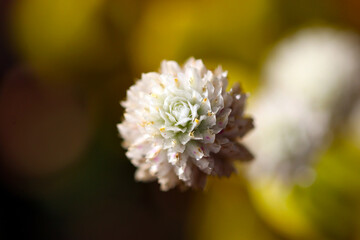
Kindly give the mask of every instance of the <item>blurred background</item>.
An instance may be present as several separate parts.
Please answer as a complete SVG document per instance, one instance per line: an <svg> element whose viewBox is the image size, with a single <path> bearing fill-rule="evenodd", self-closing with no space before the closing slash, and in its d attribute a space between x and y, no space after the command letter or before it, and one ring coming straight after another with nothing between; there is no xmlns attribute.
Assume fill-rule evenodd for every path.
<svg viewBox="0 0 360 240"><path fill-rule="evenodd" d="M246 1L224 0L194 0L172 1L150 0L0 0L0 239L223 239L267 239L360 239L360 41L360 3L355 0L258 0ZM123 110L118 103L126 97L126 90L144 72L157 71L162 59L175 60L181 63L191 56L202 59L210 69L220 64L229 72L230 83L240 82L250 95L247 113L255 118L256 128L244 140L256 157L253 163L239 166L239 174L228 179L209 179L205 192L172 190L168 192L161 192L157 183L146 184L134 182L134 168L124 154L116 126L121 120Z"/></svg>

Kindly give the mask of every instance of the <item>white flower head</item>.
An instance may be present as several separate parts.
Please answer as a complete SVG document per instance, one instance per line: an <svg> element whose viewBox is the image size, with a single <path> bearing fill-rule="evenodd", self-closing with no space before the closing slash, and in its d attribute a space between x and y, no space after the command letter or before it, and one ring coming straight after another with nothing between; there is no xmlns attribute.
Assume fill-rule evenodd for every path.
<svg viewBox="0 0 360 240"><path fill-rule="evenodd" d="M275 48L273 53L268 60L265 69L265 78L273 88L280 89L285 92L294 99L302 102L317 111L333 112L334 108L339 108L338 114L352 101L351 95L359 93L360 81L359 77L360 73L360 43L359 36L349 31L344 31L328 28L308 28L300 31L293 36L286 39Z"/></svg>
<svg viewBox="0 0 360 240"><path fill-rule="evenodd" d="M307 106L288 95L280 91L268 91L264 89L257 96L256 101L251 110L254 116L257 120L257 130L246 139L246 143L250 149L254 149L256 156L256 161L252 162L249 169L249 173L252 180L261 180L256 183L267 183L272 180L278 180L289 186L295 184L303 186L309 185L314 179L312 167L313 157L317 150L323 145L324 139L328 129L329 123L326 115L308 108Z"/></svg>
<svg viewBox="0 0 360 240"><path fill-rule="evenodd" d="M219 67L214 71L207 70L202 61L191 58L185 64L182 69L175 61L162 61L160 73L153 72L144 74L127 92L127 99L121 104L125 108L124 121L117 126L124 140L123 145L128 148L127 155L138 169L134 177L140 181L150 181L158 179L162 190L166 191L178 185L199 188L205 187L207 175L224 176L229 176L235 169L233 164L234 160L252 160L252 155L239 141L253 126L252 119L243 115L247 95L242 92L239 86L236 86L228 92L226 91L227 83L227 73Z"/></svg>
<svg viewBox="0 0 360 240"><path fill-rule="evenodd" d="M261 90L256 99L252 112L257 121L257 131L247 139L249 147L256 149L256 160L251 164L250 175L254 179L266 182L270 179L278 179L290 186L294 184L305 186L309 185L314 180L313 171L313 165L318 153L325 147L331 139L331 130L345 123L348 113L355 103L354 99L360 95L360 44L359 37L354 33L327 28L311 28L302 30L281 42L274 50L265 64L264 79L267 83Z"/></svg>

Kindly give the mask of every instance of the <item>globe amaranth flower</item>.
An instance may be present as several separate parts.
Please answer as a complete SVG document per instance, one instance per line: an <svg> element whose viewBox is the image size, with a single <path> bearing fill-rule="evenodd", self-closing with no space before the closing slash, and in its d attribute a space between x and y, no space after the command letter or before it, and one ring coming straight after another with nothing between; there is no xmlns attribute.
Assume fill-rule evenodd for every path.
<svg viewBox="0 0 360 240"><path fill-rule="evenodd" d="M276 179L288 186L298 185L309 186L315 179L315 172L313 168L317 156L331 141L333 132L345 125L349 114L360 94L360 70L359 66L360 58L360 39L355 33L329 28L309 28L301 30L294 35L285 39L273 50L265 64L263 79L265 84L259 92L251 110L257 121L257 131L246 139L248 146L255 149L257 158L251 165L249 169L250 177L257 182L267 184L271 180Z"/></svg>
<svg viewBox="0 0 360 240"><path fill-rule="evenodd" d="M219 67L213 72L206 69L202 61L190 58L182 69L175 61L162 61L160 73L153 72L144 74L127 92L127 99L121 104L125 108L124 121L117 126L124 140L123 145L128 148L127 156L137 168L135 178L140 181L151 181L157 178L163 192L178 185L199 188L204 188L207 175L224 176L229 176L235 169L233 164L234 160L252 160L252 155L239 141L253 126L252 119L243 115L247 95L242 92L239 86L236 86L228 92L226 91L227 83L227 73Z"/></svg>

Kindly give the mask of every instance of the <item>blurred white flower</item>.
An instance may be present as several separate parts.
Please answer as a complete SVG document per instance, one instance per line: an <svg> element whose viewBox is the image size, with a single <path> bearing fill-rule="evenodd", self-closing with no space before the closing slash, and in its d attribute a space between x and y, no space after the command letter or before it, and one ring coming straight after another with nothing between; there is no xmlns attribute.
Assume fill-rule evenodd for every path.
<svg viewBox="0 0 360 240"><path fill-rule="evenodd" d="M321 145L328 126L328 120L323 114L313 111L290 97L279 92L263 92L257 99L253 106L252 111L257 121L256 122L257 129L247 139L246 143L249 145L250 149L254 149L256 159L250 166L249 172L251 176L266 182L272 179L278 179L291 183L295 182L302 185L308 185L309 179L313 179L313 172L309 167L314 149L318 149Z"/></svg>
<svg viewBox="0 0 360 240"><path fill-rule="evenodd" d="M124 147L128 148L127 155L138 169L135 176L138 181L148 181L158 179L161 189L165 191L180 184L191 187L203 188L206 182L206 175L228 176L235 171L233 160L250 160L252 156L245 147L237 141L253 127L252 119L242 116L247 96L236 85L230 92L226 92L227 82L227 74L219 67L214 72L207 70L201 60L189 59L182 69L175 61L162 61L161 72L143 74L141 79L127 91L127 100L121 103L125 110L125 120L117 126L124 140Z"/></svg>
<svg viewBox="0 0 360 240"><path fill-rule="evenodd" d="M347 109L349 102L353 102L353 96L359 92L360 82L360 48L358 36L353 33L327 28L311 28L303 30L291 37L285 40L275 48L274 52L269 58L265 67L265 78L271 88L285 93L293 99L304 103L307 107L317 111L322 111L326 114L334 115Z"/></svg>
<svg viewBox="0 0 360 240"><path fill-rule="evenodd" d="M290 184L295 183L302 185L308 185L314 177L311 165L314 156L329 139L331 133L330 130L337 124L343 123L354 101L354 97L359 93L360 79L360 51L358 37L352 33L339 31L331 29L316 28L303 30L279 44L269 58L265 67L264 78L267 82L261 91L252 110L256 119L257 130L248 138L250 147L258 149L255 154L256 158L250 169L251 176L262 179L279 178Z"/></svg>

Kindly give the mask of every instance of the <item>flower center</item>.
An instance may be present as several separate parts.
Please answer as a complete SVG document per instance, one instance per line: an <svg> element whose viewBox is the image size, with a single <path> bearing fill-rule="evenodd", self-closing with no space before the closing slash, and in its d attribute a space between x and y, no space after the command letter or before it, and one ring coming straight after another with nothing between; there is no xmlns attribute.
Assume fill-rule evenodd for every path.
<svg viewBox="0 0 360 240"><path fill-rule="evenodd" d="M165 122L165 126L166 126L168 130L175 132L188 132L188 129L191 124L196 118L198 114L197 112L198 108L196 104L194 105L188 100L184 97L176 96L168 96L165 100L163 104L162 113L160 114L162 118Z"/></svg>
<svg viewBox="0 0 360 240"><path fill-rule="evenodd" d="M173 117L172 122L176 125L180 125L184 126L185 123L191 120L191 115L190 104L184 101L175 101L177 102L172 102L169 108L169 114Z"/></svg>

